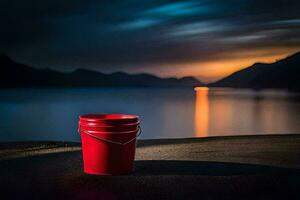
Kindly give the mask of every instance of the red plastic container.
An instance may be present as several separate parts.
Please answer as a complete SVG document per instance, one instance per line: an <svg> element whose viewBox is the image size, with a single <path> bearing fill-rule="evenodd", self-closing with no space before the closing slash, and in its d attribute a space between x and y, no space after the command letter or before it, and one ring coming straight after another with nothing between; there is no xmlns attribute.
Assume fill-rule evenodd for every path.
<svg viewBox="0 0 300 200"><path fill-rule="evenodd" d="M139 123L128 124L114 125L100 125L96 123L94 123L80 122L80 127L83 129L92 131L109 132L119 132L134 131L136 130Z"/></svg>
<svg viewBox="0 0 300 200"><path fill-rule="evenodd" d="M135 115L117 114L90 114L86 115L80 116L80 122L96 123L99 125L114 125L127 124L138 123L139 121L139 117Z"/></svg>
<svg viewBox="0 0 300 200"><path fill-rule="evenodd" d="M79 132L81 136L84 168L84 172L89 174L106 175L118 175L131 173L133 170L134 161L136 145L136 139L141 132L139 124L139 117L134 115L112 114L90 114L80 116L79 123Z"/></svg>

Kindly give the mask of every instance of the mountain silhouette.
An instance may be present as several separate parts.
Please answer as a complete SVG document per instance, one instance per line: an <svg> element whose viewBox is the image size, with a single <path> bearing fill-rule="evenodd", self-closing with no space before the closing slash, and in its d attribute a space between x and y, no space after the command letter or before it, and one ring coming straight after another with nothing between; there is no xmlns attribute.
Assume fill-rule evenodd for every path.
<svg viewBox="0 0 300 200"><path fill-rule="evenodd" d="M70 73L64 73L49 69L38 69L30 67L26 65L15 62L4 54L0 54L0 64L1 68L0 83L0 88L13 88L36 87L132 87L167 87L172 86L177 87L200 86L204 84L192 77L174 78L161 78L148 74L135 74L133 75L121 72L118 72L110 74L106 74L90 70L82 69L78 69Z"/></svg>
<svg viewBox="0 0 300 200"><path fill-rule="evenodd" d="M222 87L245 88L250 88L259 89L268 88L281 89L300 90L300 51L286 58L270 64L256 63L249 67L236 72L214 83L209 84L208 86L213 87Z"/></svg>

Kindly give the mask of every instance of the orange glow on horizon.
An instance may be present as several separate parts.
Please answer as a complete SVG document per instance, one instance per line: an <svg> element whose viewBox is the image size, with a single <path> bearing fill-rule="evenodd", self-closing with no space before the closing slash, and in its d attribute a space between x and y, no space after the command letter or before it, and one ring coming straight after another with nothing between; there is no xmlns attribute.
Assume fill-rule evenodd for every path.
<svg viewBox="0 0 300 200"><path fill-rule="evenodd" d="M197 63L187 66L182 69L181 73L192 74L195 76L200 77L201 80L205 82L212 82L227 76L235 72L250 66L257 62L268 63L272 63L284 58L292 54L290 51L284 52L278 54L272 55L266 55L266 52L262 51L263 52L257 52L257 55L251 55L247 56L241 53L241 55L237 55L237 58L226 59L207 62Z"/></svg>
<svg viewBox="0 0 300 200"><path fill-rule="evenodd" d="M209 115L209 107L208 96L209 88L205 87L196 87L194 89L196 93L195 108L195 115L194 119L195 127L195 136L198 137L204 137L208 136Z"/></svg>
<svg viewBox="0 0 300 200"><path fill-rule="evenodd" d="M194 90L197 91L208 91L210 89L207 87L195 87Z"/></svg>
<svg viewBox="0 0 300 200"><path fill-rule="evenodd" d="M244 51L232 53L229 57L225 58L216 57L216 59L211 61L202 61L190 63L184 63L172 64L160 69L159 73L153 71L149 71L149 73L153 73L165 77L175 76L176 77L191 76L198 77L202 81L207 83L216 81L229 75L235 72L250 66L257 62L266 63L272 63L284 58L300 50L298 46L297 48L277 49L269 49L257 50L250 52L246 52Z"/></svg>

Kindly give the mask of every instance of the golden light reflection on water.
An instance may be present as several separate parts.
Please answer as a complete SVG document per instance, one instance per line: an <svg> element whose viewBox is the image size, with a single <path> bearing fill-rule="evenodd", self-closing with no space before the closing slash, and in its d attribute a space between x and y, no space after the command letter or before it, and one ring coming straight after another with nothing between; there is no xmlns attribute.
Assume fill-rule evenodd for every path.
<svg viewBox="0 0 300 200"><path fill-rule="evenodd" d="M208 136L209 115L209 105L208 98L209 88L205 87L197 87L194 89L196 93L195 108L195 115L194 119L195 127L195 136L198 137L204 137Z"/></svg>

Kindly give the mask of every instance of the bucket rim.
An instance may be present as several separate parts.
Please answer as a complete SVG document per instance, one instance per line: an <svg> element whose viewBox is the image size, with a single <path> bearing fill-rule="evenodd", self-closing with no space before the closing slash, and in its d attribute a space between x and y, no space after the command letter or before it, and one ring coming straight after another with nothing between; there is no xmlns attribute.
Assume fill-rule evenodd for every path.
<svg viewBox="0 0 300 200"><path fill-rule="evenodd" d="M110 114L106 113L102 113L104 114L84 114L79 116L79 120L81 121L94 122L117 122L138 121L139 117L138 115L125 114L115 113Z"/></svg>
<svg viewBox="0 0 300 200"><path fill-rule="evenodd" d="M140 125L140 121L139 121L132 123L126 123L116 124L97 122L81 121L79 121L79 126L92 127L92 128L96 127L111 128L123 127L138 126Z"/></svg>
<svg viewBox="0 0 300 200"><path fill-rule="evenodd" d="M102 134L106 135L108 134L113 135L124 134L128 134L137 133L140 129L138 126L137 129L128 131L100 131L88 130L80 128L78 130L79 134L82 130L82 132L86 132L90 134Z"/></svg>

